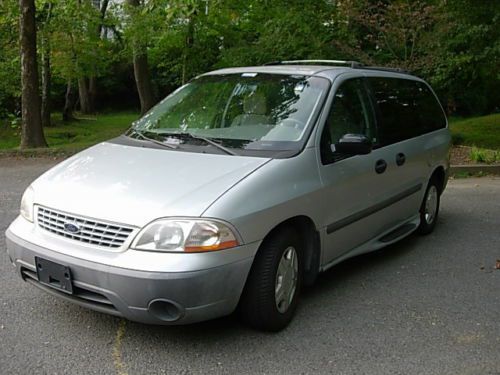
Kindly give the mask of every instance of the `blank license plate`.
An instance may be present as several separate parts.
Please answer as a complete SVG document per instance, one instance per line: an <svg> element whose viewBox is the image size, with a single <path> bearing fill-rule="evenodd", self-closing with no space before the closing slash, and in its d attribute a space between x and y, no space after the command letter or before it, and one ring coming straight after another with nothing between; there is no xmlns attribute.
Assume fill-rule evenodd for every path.
<svg viewBox="0 0 500 375"><path fill-rule="evenodd" d="M39 282L50 287L69 294L73 294L73 289L71 273L69 267L44 259L43 258L35 257L35 261L37 273L38 278Z"/></svg>

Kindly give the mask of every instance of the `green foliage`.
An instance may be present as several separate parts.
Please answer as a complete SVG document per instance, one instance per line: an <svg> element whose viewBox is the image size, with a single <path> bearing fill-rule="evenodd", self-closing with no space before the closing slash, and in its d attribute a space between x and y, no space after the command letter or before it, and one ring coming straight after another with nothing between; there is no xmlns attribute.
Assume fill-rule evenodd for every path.
<svg viewBox="0 0 500 375"><path fill-rule="evenodd" d="M438 19L438 14L433 2L420 0L410 1L403 1L399 0L393 1L349 0L340 3L337 22L338 35L348 37L335 41L339 48L365 63L369 64L394 66L414 70L420 70L429 63L429 45L433 39L434 32Z"/></svg>
<svg viewBox="0 0 500 375"><path fill-rule="evenodd" d="M463 145L465 140L465 136L461 133L457 132L453 132L452 135L452 144L455 145Z"/></svg>
<svg viewBox="0 0 500 375"><path fill-rule="evenodd" d="M436 30L436 36L433 44L431 64L425 69L424 73L441 97L449 112L465 115L489 113L497 109L500 102L500 73L498 69L498 62L500 58L500 1L455 0L441 3L438 9L441 18Z"/></svg>
<svg viewBox="0 0 500 375"><path fill-rule="evenodd" d="M460 144L496 150L500 150L500 114L494 114L486 116L471 118L463 120L452 119L450 122L450 128L453 137L461 137Z"/></svg>
<svg viewBox="0 0 500 375"><path fill-rule="evenodd" d="M91 75L100 76L106 73L110 65L117 61L113 52L113 42L105 38L101 38L98 30L101 22L105 24L112 24L113 20L110 15L102 21L99 10L89 1L44 0L51 2L53 7L51 24L50 28L52 51L53 70L56 76L65 80L86 77Z"/></svg>
<svg viewBox="0 0 500 375"><path fill-rule="evenodd" d="M272 2L262 0L243 4L237 1L226 1L229 17L228 22L232 26L230 30L221 30L230 35L223 35L224 43L221 47L221 56L217 66L223 67L230 66L257 65L272 61L296 59L327 58L333 58L337 56L337 51L331 42L334 36L332 27L329 21L336 8L329 2L315 2L298 0L293 2L278 0Z"/></svg>
<svg viewBox="0 0 500 375"><path fill-rule="evenodd" d="M0 1L0 95L0 119L19 110L16 99L20 94L20 62L18 40L18 23L19 11L16 2L8 1Z"/></svg>
<svg viewBox="0 0 500 375"><path fill-rule="evenodd" d="M354 59L368 64L406 67L429 81L437 92L448 113L462 115L485 114L497 111L500 100L500 72L497 65L500 57L500 1L476 0L345 0L341 1L327 0L142 0L140 7L129 6L127 1L111 1L103 18L94 0L36 0L39 37L48 39L51 49L54 104L60 109L63 103L66 81L84 77L98 77L99 97L103 106L137 101L131 64L134 47L147 52L152 79L159 99L189 79L209 70L230 66L259 65L270 61L294 59ZM0 1L0 119L19 111L20 69L18 41L18 4L14 1Z"/></svg>
<svg viewBox="0 0 500 375"><path fill-rule="evenodd" d="M471 149L470 156L471 160L472 160L479 163L485 163L490 164L498 162L500 162L500 151L490 150L474 147Z"/></svg>

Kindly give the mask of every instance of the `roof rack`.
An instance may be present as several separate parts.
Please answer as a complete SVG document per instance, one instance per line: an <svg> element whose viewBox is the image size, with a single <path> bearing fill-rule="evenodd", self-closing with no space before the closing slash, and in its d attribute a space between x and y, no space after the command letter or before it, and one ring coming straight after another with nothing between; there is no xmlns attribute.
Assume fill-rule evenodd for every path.
<svg viewBox="0 0 500 375"><path fill-rule="evenodd" d="M364 66L362 65L357 68L363 69L381 71L394 72L401 73L410 74L412 73L408 70L401 68L384 67L374 66Z"/></svg>
<svg viewBox="0 0 500 375"><path fill-rule="evenodd" d="M346 66L355 69L363 69L381 71L393 72L410 74L411 72L408 70L400 68L396 68L375 66L366 66L359 62L355 61L333 60L295 60L275 61L264 64L265 66L274 65L285 65L306 64L329 65L333 65Z"/></svg>
<svg viewBox="0 0 500 375"><path fill-rule="evenodd" d="M318 59L320 60L294 60L276 61L270 62L263 65L285 65L306 64L329 65L344 65L349 67L354 68L361 66L362 64L356 61L333 60L324 60Z"/></svg>

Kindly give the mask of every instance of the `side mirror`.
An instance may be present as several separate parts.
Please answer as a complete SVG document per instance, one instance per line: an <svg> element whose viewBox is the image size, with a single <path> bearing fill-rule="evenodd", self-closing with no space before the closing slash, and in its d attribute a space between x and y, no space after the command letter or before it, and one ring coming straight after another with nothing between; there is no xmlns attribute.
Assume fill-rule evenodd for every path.
<svg viewBox="0 0 500 375"><path fill-rule="evenodd" d="M372 143L370 139L364 135L360 134L344 134L335 145L335 151L336 151L342 154L353 155L360 155L369 154L372 149Z"/></svg>

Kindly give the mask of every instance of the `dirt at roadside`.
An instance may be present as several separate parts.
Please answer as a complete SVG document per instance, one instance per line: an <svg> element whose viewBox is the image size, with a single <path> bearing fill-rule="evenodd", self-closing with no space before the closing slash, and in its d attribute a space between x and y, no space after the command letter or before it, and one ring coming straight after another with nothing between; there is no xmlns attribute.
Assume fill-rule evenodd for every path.
<svg viewBox="0 0 500 375"><path fill-rule="evenodd" d="M453 146L450 153L450 165L455 165L478 164L470 159L470 155L472 147L466 146Z"/></svg>
<svg viewBox="0 0 500 375"><path fill-rule="evenodd" d="M39 165L57 164L67 157L34 157L12 156L0 156L0 168L7 167L14 167L26 165L34 166Z"/></svg>

